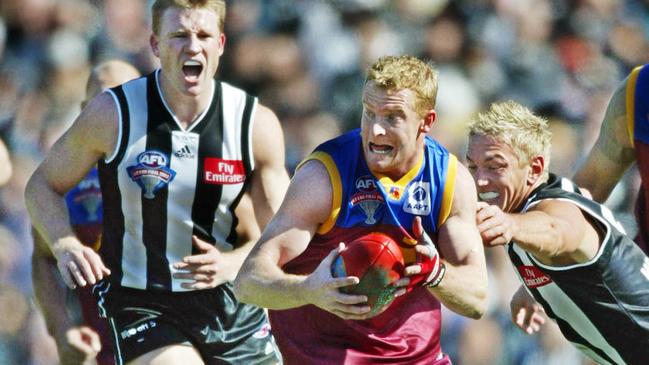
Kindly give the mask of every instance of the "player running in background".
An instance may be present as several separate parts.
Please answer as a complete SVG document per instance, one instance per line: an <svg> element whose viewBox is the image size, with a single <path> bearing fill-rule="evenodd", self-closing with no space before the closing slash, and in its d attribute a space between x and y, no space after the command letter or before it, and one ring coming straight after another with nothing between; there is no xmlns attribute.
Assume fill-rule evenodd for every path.
<svg viewBox="0 0 649 365"><path fill-rule="evenodd" d="M437 117L434 110L437 88L437 73L430 65L412 56L381 58L369 69L362 97L363 115L360 128L322 144L302 163L292 180L284 202L244 264L235 282L238 297L243 301L269 308L272 329L286 364L346 364L369 363L450 364L440 345L441 303L458 313L477 319L485 312L487 281L484 253L475 222L476 192L470 174L446 149L426 135ZM338 288L359 283L356 277L333 278L330 265L345 243L372 231L385 232L403 245L409 279L402 279L398 285L409 283L409 292L395 299L383 312L372 318L366 296L341 294ZM426 264L414 263L422 254L427 257Z"/></svg>
<svg viewBox="0 0 649 365"><path fill-rule="evenodd" d="M78 288L75 293L68 291L57 270L56 262L49 248L37 231L33 230L34 238L34 252L32 258L32 276L36 300L44 316L50 335L55 339L61 364L89 364L95 357L98 365L109 365L115 363L110 339L110 333L106 320L99 317L96 301L89 288ZM102 217L102 202L97 171L94 167L77 186L67 193L65 198L71 225L75 233L81 242L97 251L100 244ZM82 108L93 98L104 89L118 85L140 76L139 71L129 64L119 60L111 60L100 64L92 70L86 86L86 99L82 103Z"/></svg>
<svg viewBox="0 0 649 365"><path fill-rule="evenodd" d="M640 173L641 185L635 210L638 230L635 240L638 245L645 253L649 254L649 69L646 65L635 68L631 73L618 87L614 93L608 105L598 138L586 161L577 172L574 178L575 183L589 191L595 201L603 203L608 197L627 169L636 161Z"/></svg>
<svg viewBox="0 0 649 365"><path fill-rule="evenodd" d="M97 283L94 290L99 299L100 313L109 319L117 363L148 364L273 364L278 362L264 310L236 301L231 284L254 241L238 244L236 229L237 221L251 218L235 216L235 209L246 191L250 191L256 217L261 226L266 224L281 202L288 184L281 127L274 113L242 90L214 78L225 43L224 26L225 2L221 0L155 0L152 7L153 31L150 41L154 55L160 59L161 68L148 75L104 92L91 101L69 130L54 145L27 184L26 201L34 225L51 248L64 281L71 288ZM102 241L99 253L81 244L70 226L62 195L77 184L96 163L98 167L104 209Z"/></svg>
<svg viewBox="0 0 649 365"><path fill-rule="evenodd" d="M649 357L649 260L625 233L608 208L581 195L576 185L569 180L548 173L551 135L546 121L534 115L526 108L513 102L492 105L489 111L479 114L469 125L470 132L467 162L476 184L479 198L478 224L484 244L489 247L504 245L523 284L511 300L512 320L528 334L537 331L544 321L543 310L556 321L563 335L583 353L601 364L646 364Z"/></svg>

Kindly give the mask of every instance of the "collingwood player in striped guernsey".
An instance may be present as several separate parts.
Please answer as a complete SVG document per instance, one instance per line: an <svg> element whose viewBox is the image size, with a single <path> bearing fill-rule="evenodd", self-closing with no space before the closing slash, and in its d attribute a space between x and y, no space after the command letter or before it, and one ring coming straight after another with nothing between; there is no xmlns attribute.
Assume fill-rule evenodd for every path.
<svg viewBox="0 0 649 365"><path fill-rule="evenodd" d="M240 89L214 79L225 42L223 31L226 3L221 0L157 0L152 4L153 32L150 39L153 52L160 60L161 68L148 75L104 92L91 101L71 127L56 143L30 180L26 190L26 200L34 225L49 245L66 284L72 288L94 284L100 308L111 324L117 364L273 364L279 362L263 309L239 303L233 293L231 284L253 242L237 245L236 227L239 219L255 219L235 216L235 209L246 191L251 192L256 218L264 226L282 201L289 179L284 166L284 144L281 127L274 113ZM103 237L99 255L79 241L69 225L63 194L79 182L97 162L104 207Z"/></svg>
<svg viewBox="0 0 649 365"><path fill-rule="evenodd" d="M492 105L489 111L479 114L471 123L467 162L476 183L480 200L477 214L478 224L484 243L487 247L504 245L523 284L512 299L512 320L527 333L535 333L543 322L542 311L554 319L565 337L586 355L601 364L646 364L649 360L649 259L624 232L623 228L606 207L584 197L570 180L548 173L551 135L546 121L536 116L524 107L513 102Z"/></svg>

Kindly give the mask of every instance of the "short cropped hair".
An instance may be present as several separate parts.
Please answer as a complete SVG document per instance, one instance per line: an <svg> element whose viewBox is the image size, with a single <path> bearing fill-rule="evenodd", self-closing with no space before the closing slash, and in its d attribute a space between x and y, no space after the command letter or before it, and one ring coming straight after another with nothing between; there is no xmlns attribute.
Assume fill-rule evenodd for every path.
<svg viewBox="0 0 649 365"><path fill-rule="evenodd" d="M547 176L550 159L552 137L547 120L534 114L527 108L513 101L491 104L490 109L479 114L469 122L468 126L470 136L481 135L493 137L511 146L516 153L521 164L529 163L534 156L540 155L544 157L545 165L544 176Z"/></svg>
<svg viewBox="0 0 649 365"><path fill-rule="evenodd" d="M206 8L213 11L218 15L219 21L219 28L222 33L223 31L226 12L226 7L225 0L155 0L152 6L152 29L155 35L159 35L161 18L166 10L173 7L178 8L185 9Z"/></svg>
<svg viewBox="0 0 649 365"><path fill-rule="evenodd" d="M373 81L379 87L389 90L396 90L409 89L415 92L416 98L414 109L421 118L430 110L434 109L435 105L438 85L437 77L438 73L431 64L414 57L406 55L400 56L390 56L382 57L369 68L365 82Z"/></svg>

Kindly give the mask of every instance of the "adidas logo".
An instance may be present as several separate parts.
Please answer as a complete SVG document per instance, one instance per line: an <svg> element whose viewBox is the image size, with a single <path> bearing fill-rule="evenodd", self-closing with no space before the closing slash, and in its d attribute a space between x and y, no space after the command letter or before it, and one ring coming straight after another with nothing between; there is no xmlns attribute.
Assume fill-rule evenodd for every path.
<svg viewBox="0 0 649 365"><path fill-rule="evenodd" d="M174 152L174 156L181 158L185 158L192 159L196 156L194 154L186 144L185 146L178 150Z"/></svg>

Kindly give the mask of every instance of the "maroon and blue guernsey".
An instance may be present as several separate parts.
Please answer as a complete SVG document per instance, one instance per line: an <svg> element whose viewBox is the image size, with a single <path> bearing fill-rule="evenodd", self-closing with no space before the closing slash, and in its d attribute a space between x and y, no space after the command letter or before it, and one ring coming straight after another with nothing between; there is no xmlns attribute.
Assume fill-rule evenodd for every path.
<svg viewBox="0 0 649 365"><path fill-rule="evenodd" d="M636 213L638 220L638 234L635 240L638 245L642 248L644 252L649 254L649 69L646 65L635 68L628 79L626 92L627 108L627 124L631 142L635 149L638 169L641 175L642 185L636 207Z"/></svg>
<svg viewBox="0 0 649 365"><path fill-rule="evenodd" d="M96 251L99 249L100 242L101 228L103 216L102 199L98 176L97 169L93 168L79 183L66 194L65 198L71 224L76 234L83 243L91 247Z"/></svg>
<svg viewBox="0 0 649 365"><path fill-rule="evenodd" d="M368 233L379 231L388 234L401 244L406 263L416 262L411 229L415 216L421 216L425 230L435 239L439 228L449 215L454 189L457 159L433 139L425 137L425 150L417 165L398 181L392 181L389 177L372 175L364 159L360 133L358 129L320 145L305 161L318 160L326 167L333 190L332 210L328 219L320 227L305 251L282 268L289 274L306 274L312 273L324 257L341 242L350 242L355 238ZM270 311L272 329L284 358L285 364L349 364L372 363L409 364L450 364L449 358L443 355L440 346L441 313L439 301L424 288L420 287L395 299L387 310L370 320L346 320L311 305L285 310Z"/></svg>

